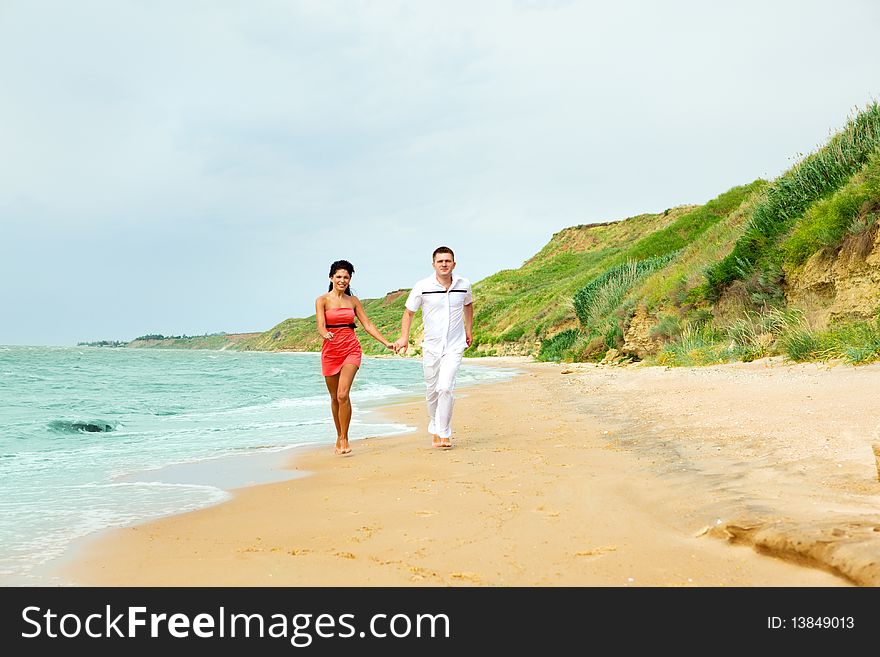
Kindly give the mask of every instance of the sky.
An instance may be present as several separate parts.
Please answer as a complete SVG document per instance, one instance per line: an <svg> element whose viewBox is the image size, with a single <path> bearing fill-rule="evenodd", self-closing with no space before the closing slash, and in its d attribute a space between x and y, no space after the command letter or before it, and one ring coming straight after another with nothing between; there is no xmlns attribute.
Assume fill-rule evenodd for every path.
<svg viewBox="0 0 880 657"><path fill-rule="evenodd" d="M840 129L854 112L880 96L880 60L876 47L880 4L872 0L703 2L667 1L295 1L0 0L0 344L72 345L79 341L126 340L151 332L168 335L267 330L285 318L312 315L315 298L327 289L330 262L344 257L354 263L353 292L364 299L381 296L429 275L432 249L442 244L455 249L458 273L475 282L502 269L517 268L562 228L705 202L734 186L777 176Z"/></svg>

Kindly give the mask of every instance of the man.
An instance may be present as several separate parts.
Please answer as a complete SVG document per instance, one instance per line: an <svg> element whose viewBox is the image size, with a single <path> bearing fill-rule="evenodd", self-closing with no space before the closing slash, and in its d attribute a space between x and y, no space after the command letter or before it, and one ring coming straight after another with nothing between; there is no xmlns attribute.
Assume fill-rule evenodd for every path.
<svg viewBox="0 0 880 657"><path fill-rule="evenodd" d="M432 445L438 448L452 448L451 422L454 399L453 393L456 376L464 350L472 344L473 304L471 285L467 278L452 275L455 267L454 254L450 248L442 246L433 251L432 260L434 274L416 283L407 300L401 324L401 337L393 344L396 351L405 350L408 344L412 319L420 307L423 314L424 336L422 346L423 370L427 388L426 397L429 421L428 432L433 436Z"/></svg>

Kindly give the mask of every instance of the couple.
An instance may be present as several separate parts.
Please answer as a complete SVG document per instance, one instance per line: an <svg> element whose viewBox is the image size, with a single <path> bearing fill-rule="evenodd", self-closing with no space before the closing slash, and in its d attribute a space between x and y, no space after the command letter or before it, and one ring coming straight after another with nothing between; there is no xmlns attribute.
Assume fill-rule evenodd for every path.
<svg viewBox="0 0 880 657"><path fill-rule="evenodd" d="M355 269L349 261L341 260L331 264L329 292L316 299L316 319L318 332L324 340L321 353L322 370L331 399L332 412L337 431L336 454L351 453L348 436L352 410L349 393L362 358L361 346L354 332L354 318L360 319L365 331L385 346L399 354L406 351L413 317L420 307L423 313L424 335L422 347L423 370L427 389L428 431L433 437L432 447L448 449L452 447L451 415L454 402L453 388L463 352L472 342L473 309L471 284L467 279L453 275L455 264L453 250L442 245L433 251L432 260L434 274L416 283L409 295L401 323L401 336L393 343L386 340L368 318L360 300L351 294L349 284Z"/></svg>

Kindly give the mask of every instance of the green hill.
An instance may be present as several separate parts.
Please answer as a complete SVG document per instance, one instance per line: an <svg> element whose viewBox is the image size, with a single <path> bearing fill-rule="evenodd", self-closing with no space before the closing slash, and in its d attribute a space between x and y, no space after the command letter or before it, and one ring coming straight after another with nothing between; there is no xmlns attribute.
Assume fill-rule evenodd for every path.
<svg viewBox="0 0 880 657"><path fill-rule="evenodd" d="M467 355L532 354L543 360L598 360L643 359L666 365L706 364L781 354L796 360L838 358L857 363L880 359L880 246L877 220L880 215L880 108L875 102L854 116L827 144L806 156L772 182L760 180L728 190L704 205L678 207L608 223L575 226L559 232L534 256L517 269L501 271L475 283L475 340ZM258 350L318 350L320 346L313 317L287 319L266 332L238 340L226 348ZM378 299L364 299L364 306L374 323L389 337L397 337L407 290L398 290ZM365 353L382 353L382 347L358 328ZM411 335L416 345L422 329L418 315Z"/></svg>

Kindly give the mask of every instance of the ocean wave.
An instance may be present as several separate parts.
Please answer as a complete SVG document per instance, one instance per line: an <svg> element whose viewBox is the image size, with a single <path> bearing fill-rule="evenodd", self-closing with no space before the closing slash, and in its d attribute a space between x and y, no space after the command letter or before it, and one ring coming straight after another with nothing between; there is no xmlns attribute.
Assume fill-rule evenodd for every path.
<svg viewBox="0 0 880 657"><path fill-rule="evenodd" d="M297 398L284 398L268 402L226 409L214 410L207 412L198 412L182 413L172 416L175 419L187 419L234 415L244 415L262 413L268 410L287 409L295 409L307 407L316 407L326 404L328 399L326 395Z"/></svg>
<svg viewBox="0 0 880 657"><path fill-rule="evenodd" d="M386 397L391 397L406 394L413 391L386 384L368 384L352 392L352 395L357 396L358 399L380 399Z"/></svg>
<svg viewBox="0 0 880 657"><path fill-rule="evenodd" d="M183 513L210 506L230 498L229 494L217 488L201 486L183 486L153 482L132 482L131 486L139 485L145 491L160 489L168 490L185 488L188 493L202 493L201 499L184 501L176 498L155 501L147 507L132 511L119 508L91 508L85 513L59 510L53 513L28 514L32 517L39 517L41 521L54 520L55 524L43 525L38 535L14 541L5 541L0 547L0 574L11 578L18 577L27 578L40 566L63 555L72 542L91 534L111 528L125 526L170 514Z"/></svg>
<svg viewBox="0 0 880 657"><path fill-rule="evenodd" d="M76 489L101 489L124 488L128 487L135 488L152 488L184 490L190 490L213 493L221 493L220 497L224 499L230 496L221 489L215 486L199 484L176 483L172 483L157 481L135 481L131 482L121 482L99 483L95 482L71 486L67 488Z"/></svg>

